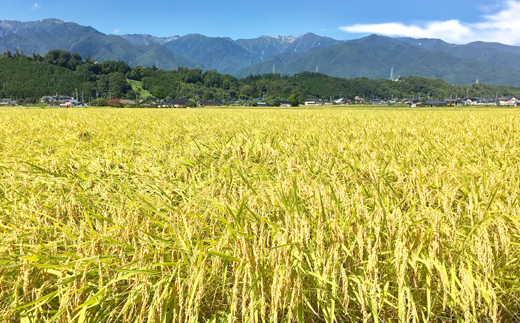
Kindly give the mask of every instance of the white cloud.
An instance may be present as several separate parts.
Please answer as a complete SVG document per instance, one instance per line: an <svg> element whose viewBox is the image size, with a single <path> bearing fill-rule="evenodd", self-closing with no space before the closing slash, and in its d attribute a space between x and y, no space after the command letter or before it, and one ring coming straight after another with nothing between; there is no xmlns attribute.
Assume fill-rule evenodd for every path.
<svg viewBox="0 0 520 323"><path fill-rule="evenodd" d="M116 34L120 33L122 31L119 29L115 29L113 33Z"/></svg>
<svg viewBox="0 0 520 323"><path fill-rule="evenodd" d="M38 3L34 3L31 8L34 10L41 8L41 7Z"/></svg>
<svg viewBox="0 0 520 323"><path fill-rule="evenodd" d="M340 27L341 30L351 33L372 33L389 36L401 36L419 38L439 38L451 43L466 43L479 40L497 42L514 45L520 43L520 0L509 0L502 3L501 9L495 13L490 13L483 15L480 22L472 23L465 23L458 20L438 21L431 21L420 24L415 24L407 25L400 23L366 24L362 24Z"/></svg>

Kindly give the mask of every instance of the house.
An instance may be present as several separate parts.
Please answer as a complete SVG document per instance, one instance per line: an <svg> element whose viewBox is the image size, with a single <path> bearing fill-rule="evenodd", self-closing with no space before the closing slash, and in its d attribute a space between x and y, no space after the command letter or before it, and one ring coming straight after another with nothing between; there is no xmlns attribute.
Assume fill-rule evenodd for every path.
<svg viewBox="0 0 520 323"><path fill-rule="evenodd" d="M305 106L313 106L322 105L325 103L321 100L319 99L315 99L311 98L305 100Z"/></svg>
<svg viewBox="0 0 520 323"><path fill-rule="evenodd" d="M279 103L279 106L282 107L291 107L291 103L289 101L285 101L281 100Z"/></svg>
<svg viewBox="0 0 520 323"><path fill-rule="evenodd" d="M449 103L448 102L441 100L427 100L422 103L423 108L424 107L440 107L445 106Z"/></svg>
<svg viewBox="0 0 520 323"><path fill-rule="evenodd" d="M490 99L488 101L489 106L490 105L498 105L496 104L500 101L498 99L494 98Z"/></svg>
<svg viewBox="0 0 520 323"><path fill-rule="evenodd" d="M389 102L383 99L374 99L370 102L373 104L386 104Z"/></svg>
<svg viewBox="0 0 520 323"><path fill-rule="evenodd" d="M343 105L349 105L353 102L352 101L346 98L341 98L332 102Z"/></svg>
<svg viewBox="0 0 520 323"><path fill-rule="evenodd" d="M456 99L450 98L448 98L443 101L446 101L448 105L458 105L458 100Z"/></svg>
<svg viewBox="0 0 520 323"><path fill-rule="evenodd" d="M423 102L421 100L417 99L411 99L407 101L411 108L421 107L423 106Z"/></svg>
<svg viewBox="0 0 520 323"><path fill-rule="evenodd" d="M134 105L137 103L133 100L121 99L119 101L120 104L127 105Z"/></svg>
<svg viewBox="0 0 520 323"><path fill-rule="evenodd" d="M366 102L364 100L364 99L358 96L355 96L355 100L354 98L355 103L359 103L358 104Z"/></svg>
<svg viewBox="0 0 520 323"><path fill-rule="evenodd" d="M480 97L474 97L467 99L466 104L469 105L478 105L487 104L487 99Z"/></svg>
<svg viewBox="0 0 520 323"><path fill-rule="evenodd" d="M211 106L217 106L218 104L218 102L210 101L199 100L198 102L197 100L197 106L204 106L202 107Z"/></svg>
<svg viewBox="0 0 520 323"><path fill-rule="evenodd" d="M2 99L0 102L0 106L16 106L17 103L16 100L8 99Z"/></svg>
<svg viewBox="0 0 520 323"><path fill-rule="evenodd" d="M516 106L520 99L515 96L505 96L507 97L500 98L499 101L499 105L510 106Z"/></svg>
<svg viewBox="0 0 520 323"><path fill-rule="evenodd" d="M79 101L73 97L71 97L67 95L55 95L53 96L46 96L42 97L41 102L45 102L53 105L57 104L63 107L78 105Z"/></svg>
<svg viewBox="0 0 520 323"><path fill-rule="evenodd" d="M171 99L165 102L168 107L173 107L177 108L184 107L182 108L187 107L187 103L191 101L192 100L186 99L182 99Z"/></svg>
<svg viewBox="0 0 520 323"><path fill-rule="evenodd" d="M305 106L317 105L315 104L320 100L316 99L306 99L305 102Z"/></svg>

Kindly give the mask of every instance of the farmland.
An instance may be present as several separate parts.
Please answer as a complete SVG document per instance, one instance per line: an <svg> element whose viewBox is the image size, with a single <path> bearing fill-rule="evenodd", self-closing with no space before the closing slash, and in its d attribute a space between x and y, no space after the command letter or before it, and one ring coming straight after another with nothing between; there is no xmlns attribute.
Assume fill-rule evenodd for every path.
<svg viewBox="0 0 520 323"><path fill-rule="evenodd" d="M0 117L0 321L13 322L371 322L425 321L496 322L520 320L520 109L421 109L308 109L1 109Z"/></svg>

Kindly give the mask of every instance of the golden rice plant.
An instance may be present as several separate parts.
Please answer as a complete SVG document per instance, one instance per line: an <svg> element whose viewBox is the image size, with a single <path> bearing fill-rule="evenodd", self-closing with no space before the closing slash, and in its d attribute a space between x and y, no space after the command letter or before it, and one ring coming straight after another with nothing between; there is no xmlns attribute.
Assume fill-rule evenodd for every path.
<svg viewBox="0 0 520 323"><path fill-rule="evenodd" d="M40 110L0 109L0 322L466 322L509 322L520 321L520 110L513 109L440 110L310 109L264 110L232 109L209 110L85 109Z"/></svg>

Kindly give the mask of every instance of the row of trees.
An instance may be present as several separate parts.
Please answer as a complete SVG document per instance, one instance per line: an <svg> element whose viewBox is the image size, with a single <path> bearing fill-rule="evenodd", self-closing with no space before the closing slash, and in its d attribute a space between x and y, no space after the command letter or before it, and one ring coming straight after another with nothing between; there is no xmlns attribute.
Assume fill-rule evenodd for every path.
<svg viewBox="0 0 520 323"><path fill-rule="evenodd" d="M318 73L304 72L291 76L276 74L257 75L239 79L233 76L212 71L179 67L175 70L167 71L154 67L130 66L122 61L104 61L99 63L89 57L83 59L79 54L61 50L52 50L43 56L36 54L28 56L18 51L13 52L7 51L0 57L0 97L31 99L39 98L45 95L60 94L77 95L86 102L89 98L109 100L115 98L137 98L141 93L133 91L127 80L141 81L143 90L148 91L159 99L178 98L192 98L202 100L215 100L224 101L259 98L273 102L281 100L289 100L300 103L310 97L323 99L360 96L367 99L376 98L388 99L392 98L425 97L440 99L451 97L492 97L510 95L520 95L520 88L505 86L492 86L487 84L453 85L442 80L410 76L401 78L397 81L382 79L357 78L351 79L337 78Z"/></svg>

